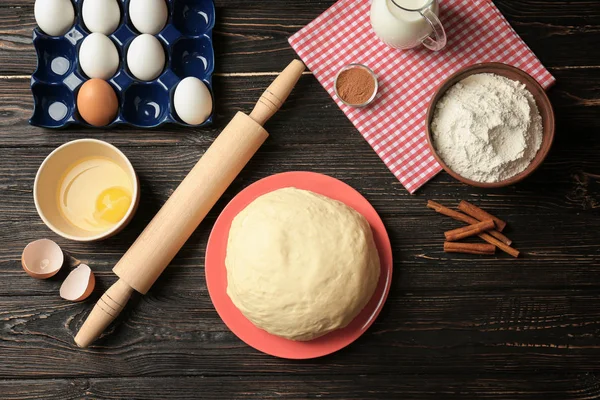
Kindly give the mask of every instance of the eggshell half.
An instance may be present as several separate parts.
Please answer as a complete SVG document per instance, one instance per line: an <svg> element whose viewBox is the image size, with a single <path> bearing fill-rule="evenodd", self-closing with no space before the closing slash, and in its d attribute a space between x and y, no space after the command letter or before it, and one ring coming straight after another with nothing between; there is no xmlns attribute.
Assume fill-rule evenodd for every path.
<svg viewBox="0 0 600 400"><path fill-rule="evenodd" d="M54 241L47 239L41 239L28 244L23 251L21 259L23 268L26 273L32 277L38 279L47 279L57 274L64 262L64 255L60 247Z"/></svg>
<svg viewBox="0 0 600 400"><path fill-rule="evenodd" d="M60 289L60 296L64 299L75 302L83 301L90 296L94 289L95 285L95 277L89 266L84 264L81 264L67 276Z"/></svg>

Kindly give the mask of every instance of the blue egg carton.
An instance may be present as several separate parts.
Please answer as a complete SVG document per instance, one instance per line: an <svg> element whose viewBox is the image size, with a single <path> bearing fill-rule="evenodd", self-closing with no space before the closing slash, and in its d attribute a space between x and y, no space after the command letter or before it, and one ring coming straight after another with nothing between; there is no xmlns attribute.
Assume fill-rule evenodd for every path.
<svg viewBox="0 0 600 400"><path fill-rule="evenodd" d="M120 107L118 117L108 126L128 125L140 128L153 128L168 123L190 126L178 118L173 106L174 89L182 79L192 76L200 79L206 83L214 99L212 76L214 69L214 52L212 34L215 22L215 8L213 0L166 0L169 10L169 19L164 29L156 36L163 46L166 56L166 65L164 71L156 80L148 82L136 79L128 70L126 60L127 50L133 39L139 35L129 17L129 0L118 0L121 8L121 22L116 31L109 36L120 53L120 66L118 72L108 81L116 92ZM47 128L62 128L72 125L89 126L77 112L76 101L79 88L87 79L79 64L79 47L89 32L83 23L82 12L83 0L72 0L76 14L74 27L63 36L56 37L48 36L37 26L33 32L33 42L37 53L38 65L31 79L31 88L34 100L34 110L30 121L31 125ZM201 126L212 124L213 114Z"/></svg>

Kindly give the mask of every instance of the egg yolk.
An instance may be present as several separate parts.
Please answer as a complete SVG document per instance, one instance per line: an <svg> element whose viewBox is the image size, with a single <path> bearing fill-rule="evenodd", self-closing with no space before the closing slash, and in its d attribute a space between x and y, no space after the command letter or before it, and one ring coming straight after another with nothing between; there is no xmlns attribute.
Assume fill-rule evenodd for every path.
<svg viewBox="0 0 600 400"><path fill-rule="evenodd" d="M98 220L99 220L114 224L119 223L125 216L131 204L132 199L128 191L120 187L112 187L105 190L97 197L94 216Z"/></svg>

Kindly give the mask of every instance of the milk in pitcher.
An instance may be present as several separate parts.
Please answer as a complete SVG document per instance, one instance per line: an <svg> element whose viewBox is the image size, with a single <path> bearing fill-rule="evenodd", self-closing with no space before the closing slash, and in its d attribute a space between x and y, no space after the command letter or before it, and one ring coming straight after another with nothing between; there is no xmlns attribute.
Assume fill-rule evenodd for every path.
<svg viewBox="0 0 600 400"><path fill-rule="evenodd" d="M422 43L423 39L429 36L433 31L432 26L428 20L423 16L422 12L438 14L439 10L438 1L426 0L372 0L371 13L371 23L375 32L380 39L392 47L400 49L408 49L416 47Z"/></svg>

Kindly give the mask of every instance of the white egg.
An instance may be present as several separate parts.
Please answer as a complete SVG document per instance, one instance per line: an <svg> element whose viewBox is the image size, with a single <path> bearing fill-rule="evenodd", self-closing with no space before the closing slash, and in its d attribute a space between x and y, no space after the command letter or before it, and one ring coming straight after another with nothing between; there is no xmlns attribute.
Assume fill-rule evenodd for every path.
<svg viewBox="0 0 600 400"><path fill-rule="evenodd" d="M66 34L74 24L75 16L73 5L70 0L36 0L34 10L35 18L38 25L43 32L51 36L60 36Z"/></svg>
<svg viewBox="0 0 600 400"><path fill-rule="evenodd" d="M130 0L129 12L132 23L139 32L154 35L159 33L166 25L168 17L168 9L165 0Z"/></svg>
<svg viewBox="0 0 600 400"><path fill-rule="evenodd" d="M148 34L142 34L133 40L128 50L127 57L127 62L130 72L138 79L144 81L150 81L156 79L163 71L165 64L165 52L161 44L157 38Z"/></svg>
<svg viewBox="0 0 600 400"><path fill-rule="evenodd" d="M111 78L116 73L119 66L119 53L114 43L106 36L100 33L92 33L83 40L79 52L80 65L84 73L90 78L97 78L107 80Z"/></svg>
<svg viewBox="0 0 600 400"><path fill-rule="evenodd" d="M108 35L112 34L116 30L119 25L121 17L121 11L117 0L84 0L82 10L83 21L85 25L90 32L96 32Z"/></svg>
<svg viewBox="0 0 600 400"><path fill-rule="evenodd" d="M184 122L190 125L199 125L206 121L212 112L213 106L213 102L211 94L205 83L199 79L194 77L189 77L182 80L178 85L175 91L174 98L174 106L177 116Z"/></svg>

